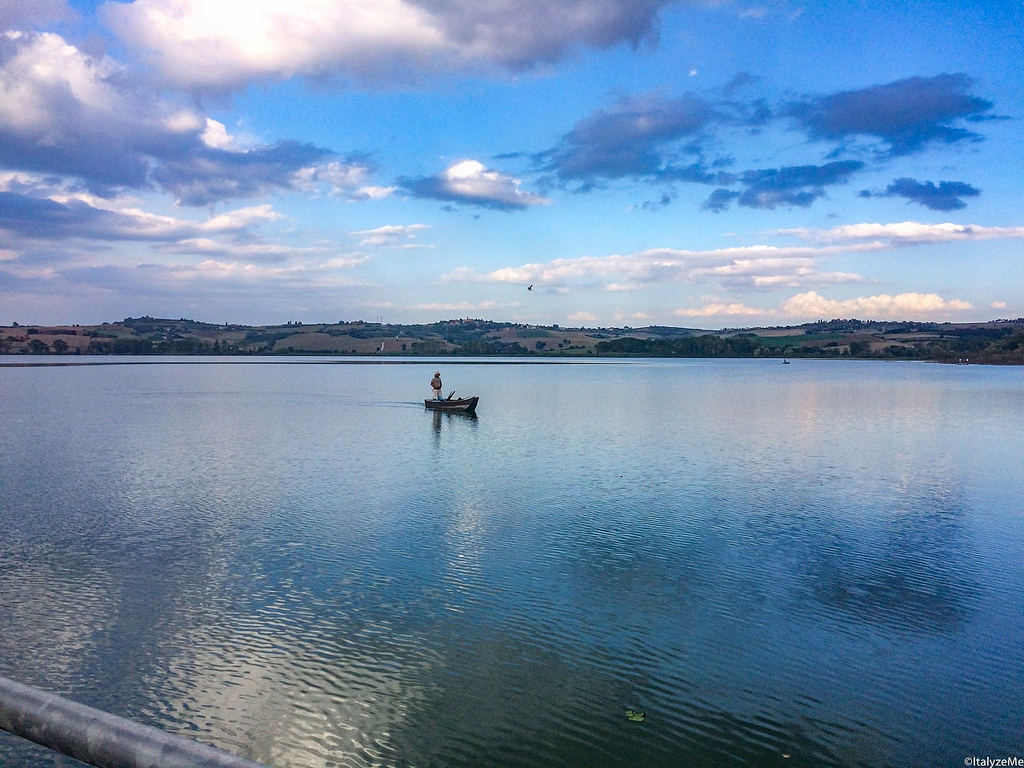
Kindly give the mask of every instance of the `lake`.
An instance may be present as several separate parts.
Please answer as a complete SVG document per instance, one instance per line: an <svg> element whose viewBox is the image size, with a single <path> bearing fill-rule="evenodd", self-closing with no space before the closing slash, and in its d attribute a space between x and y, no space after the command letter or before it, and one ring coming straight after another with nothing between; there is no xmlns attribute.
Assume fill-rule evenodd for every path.
<svg viewBox="0 0 1024 768"><path fill-rule="evenodd" d="M74 359L116 365L8 366L63 358L0 357L0 674L276 766L527 766L957 766L972 757L1024 757L1024 461L1024 369L862 361L652 360L566 362L207 358ZM449 390L481 396L477 417L429 412L422 405L435 369ZM0 765L69 765L40 748L0 733Z"/></svg>

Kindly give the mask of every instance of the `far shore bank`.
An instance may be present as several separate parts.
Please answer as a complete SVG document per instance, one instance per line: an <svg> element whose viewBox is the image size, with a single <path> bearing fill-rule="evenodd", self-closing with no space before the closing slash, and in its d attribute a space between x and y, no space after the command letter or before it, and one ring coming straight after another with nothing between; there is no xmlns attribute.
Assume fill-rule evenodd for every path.
<svg viewBox="0 0 1024 768"><path fill-rule="evenodd" d="M251 326L143 317L96 325L0 325L0 354L57 361L67 357L117 358L124 355L160 358L169 356L279 359L297 356L352 357L411 362L426 358L512 358L528 360L582 360L602 358L717 358L922 360L964 364L1024 364L1024 318L974 323L883 322L852 320L820 321L799 326L706 330L661 326L610 328L570 328L506 323L466 318L421 325L398 325L358 321L309 324L294 322L276 326Z"/></svg>

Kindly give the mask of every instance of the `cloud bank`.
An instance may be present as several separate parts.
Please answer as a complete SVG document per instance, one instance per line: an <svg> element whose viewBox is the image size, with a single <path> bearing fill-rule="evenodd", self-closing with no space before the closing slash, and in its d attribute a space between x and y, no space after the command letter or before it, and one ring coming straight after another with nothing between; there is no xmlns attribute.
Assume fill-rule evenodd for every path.
<svg viewBox="0 0 1024 768"><path fill-rule="evenodd" d="M793 102L784 111L792 117L814 138L838 141L860 136L881 139L890 155L907 155L931 143L950 144L967 140L979 140L980 135L954 124L958 120L979 118L993 107L992 103L971 94L972 80L964 74L944 74L931 77L913 77L886 84Z"/></svg>
<svg viewBox="0 0 1024 768"><path fill-rule="evenodd" d="M766 210L782 207L807 207L827 196L828 188L849 183L858 173L872 169L865 159L884 163L894 157L922 152L934 145L981 141L984 137L963 127L963 122L987 119L993 103L972 94L973 82L964 74L947 74L910 78L857 90L804 98L772 106L759 98L737 99L737 90L754 82L748 75L727 86L718 100L689 94L673 99L660 94L624 97L578 121L557 145L536 156L543 171L552 173L559 184L585 193L615 180L628 179L660 184L697 183L716 187L703 203L703 210L719 213L734 205ZM750 139L768 127L795 131L809 141L822 141L828 145L821 163L734 170L735 159L718 148L723 133L739 129ZM977 196L980 192L965 182L946 181L938 185L902 178L877 196L903 197L938 211L964 208L963 198ZM869 141L868 147L856 145L857 139ZM836 159L847 152L858 156ZM672 196L663 195L662 207ZM876 196L866 190L861 196Z"/></svg>
<svg viewBox="0 0 1024 768"><path fill-rule="evenodd" d="M908 176L894 180L883 192L875 193L866 190L859 193L864 197L903 197L909 202L914 202L933 210L946 211L964 209L966 205L962 198L979 196L981 191L966 182L950 181L942 181L937 185L932 181L920 182Z"/></svg>
<svg viewBox="0 0 1024 768"><path fill-rule="evenodd" d="M622 99L609 108L600 110L580 121L564 138L561 145L548 152L548 166L562 181L579 181L587 188L602 180L630 177L646 177L669 179L688 178L688 171L674 162L673 143L696 135L712 122L711 104L695 96L668 99L654 95ZM697 180L706 180L699 173Z"/></svg>
<svg viewBox="0 0 1024 768"><path fill-rule="evenodd" d="M336 189L339 182L349 185L354 194L373 169L367 157L356 154L342 157L324 148L291 140L247 148L235 147L223 127L190 107L159 97L135 85L124 68L108 57L89 55L54 33L0 32L0 166L15 170L75 177L96 194L109 195L118 189L159 189L171 193L181 205L204 205L281 190L302 189L316 182Z"/></svg>
<svg viewBox="0 0 1024 768"><path fill-rule="evenodd" d="M725 302L715 299L708 299L698 307L686 307L675 310L674 315L681 318L719 319L727 323L745 319L759 321L769 321L773 318L788 321L802 321L850 317L868 317L878 320L900 321L905 320L933 320L937 317L953 317L960 312L968 311L974 308L970 303L959 299L945 299L937 294L911 292L893 295L883 294L842 299L829 299L812 290L791 296L774 307L758 308L739 302Z"/></svg>
<svg viewBox="0 0 1024 768"><path fill-rule="evenodd" d="M932 224L908 221L891 224L866 223L840 226L827 230L785 229L775 233L809 241L809 245L756 245L704 250L665 248L648 249L625 255L591 256L557 259L542 263L531 263L484 272L465 267L451 271L442 277L442 282L502 283L556 287L588 286L610 291L633 291L665 283L712 284L729 289L775 290L785 288L814 288L845 283L868 282L860 274L821 270L823 260L842 254L880 252L900 247L951 242L1024 239L1024 227L987 227L974 225Z"/></svg>
<svg viewBox="0 0 1024 768"><path fill-rule="evenodd" d="M947 300L934 293L925 294L913 292L895 295L884 294L843 300L829 300L811 291L793 296L781 304L780 309L785 315L806 318L868 317L879 320L914 320L931 318L937 315L948 316L950 312L970 310L974 307L968 302L956 299Z"/></svg>
<svg viewBox="0 0 1024 768"><path fill-rule="evenodd" d="M341 77L365 84L417 82L426 75L449 72L520 71L559 60L583 46L603 48L620 43L635 44L656 38L658 11L672 0L554 0L526 5L516 0L249 0L243 4L202 0L137 0L130 4L110 2L103 6L102 18L125 42L145 52L151 65L168 81L183 88L232 90L254 81L294 77Z"/></svg>

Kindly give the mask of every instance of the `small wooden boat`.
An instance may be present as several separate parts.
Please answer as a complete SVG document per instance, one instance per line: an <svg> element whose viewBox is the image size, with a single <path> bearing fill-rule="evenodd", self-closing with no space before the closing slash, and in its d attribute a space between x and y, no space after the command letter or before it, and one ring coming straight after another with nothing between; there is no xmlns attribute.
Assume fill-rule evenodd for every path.
<svg viewBox="0 0 1024 768"><path fill-rule="evenodd" d="M475 396L466 398L454 398L450 396L446 399L425 399L425 406L429 409L445 411L452 411L475 412L479 397Z"/></svg>

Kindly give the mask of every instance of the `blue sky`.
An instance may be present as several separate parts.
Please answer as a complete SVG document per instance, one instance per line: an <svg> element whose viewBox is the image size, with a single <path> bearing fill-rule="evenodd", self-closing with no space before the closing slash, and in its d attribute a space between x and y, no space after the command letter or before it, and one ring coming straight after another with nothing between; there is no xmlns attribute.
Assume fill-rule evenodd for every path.
<svg viewBox="0 0 1024 768"><path fill-rule="evenodd" d="M252 324L363 319L412 324L461 317L573 326L669 325L705 328L792 324L835 317L962 322L1024 316L1024 3L1004 1L586 0L137 0L133 3L50 0L0 0L0 323L91 323L144 314Z"/></svg>

